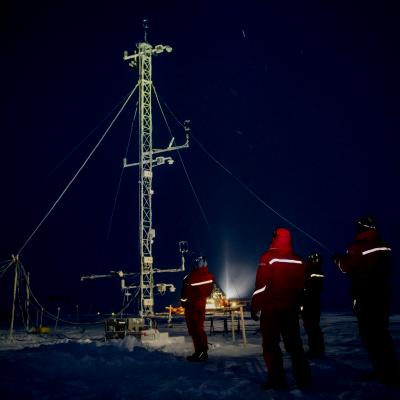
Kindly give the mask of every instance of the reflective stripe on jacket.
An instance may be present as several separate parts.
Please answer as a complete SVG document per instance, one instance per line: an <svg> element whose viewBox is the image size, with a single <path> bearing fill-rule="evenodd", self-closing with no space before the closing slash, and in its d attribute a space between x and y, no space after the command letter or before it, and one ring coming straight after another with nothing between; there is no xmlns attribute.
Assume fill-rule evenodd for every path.
<svg viewBox="0 0 400 400"><path fill-rule="evenodd" d="M196 305L201 307L205 306L206 300L208 296L210 296L214 286L214 276L208 271L208 267L194 268L191 273L186 276L183 281L183 285L181 295L181 302L184 307L188 307Z"/></svg>
<svg viewBox="0 0 400 400"><path fill-rule="evenodd" d="M346 254L338 259L337 263L342 272L348 275L352 281L352 286L351 291L354 298L375 299L376 302L382 300L387 301L390 292L389 277L390 273L391 249L381 239L376 229L371 229L363 232L356 235L355 239L348 247Z"/></svg>
<svg viewBox="0 0 400 400"><path fill-rule="evenodd" d="M272 311L290 310L299 306L301 296L304 290L305 276L305 266L300 257L292 251L290 232L281 228L276 231L277 235L273 239L269 249L260 257L259 266L257 272L255 287L252 298L251 309L253 313L261 312L261 314Z"/></svg>

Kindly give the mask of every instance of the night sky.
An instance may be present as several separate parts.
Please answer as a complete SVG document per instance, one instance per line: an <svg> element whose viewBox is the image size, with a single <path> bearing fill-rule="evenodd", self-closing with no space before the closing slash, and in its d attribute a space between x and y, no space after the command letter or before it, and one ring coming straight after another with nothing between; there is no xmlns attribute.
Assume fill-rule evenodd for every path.
<svg viewBox="0 0 400 400"><path fill-rule="evenodd" d="M180 152L204 213L199 208L177 154L173 165L154 168L153 223L157 233L153 249L158 269L179 266L178 240L188 240L192 256L205 253L221 287L233 296L250 296L254 283L258 258L269 245L273 229L281 225L292 229L295 252L304 257L315 250L324 256L326 281L323 299L325 309L351 309L347 280L332 263L332 252L342 252L354 237L354 221L364 214L376 216L384 238L393 249L393 283L400 280L399 250L400 198L398 189L400 106L399 11L392 2L338 1L147 1L112 1L3 2L1 8L1 226L0 261L17 253L82 164L107 127L111 117L83 141L135 86L138 73L122 60L124 49L132 53L143 38L142 18L149 19L148 41L153 45L168 44L175 50L153 58L153 81L177 144L184 143L184 132L165 107L165 103L179 121L191 120L193 135L234 177L217 165L192 138L190 149ZM104 274L112 270L139 271L138 240L138 169L124 169L110 229L109 225L137 98L128 105L85 168L46 221L19 255L24 266L31 273L32 291L51 312L60 306L67 312L79 304L82 312L117 311L121 304L118 280L80 282L80 276L93 273ZM154 147L167 147L171 137L155 99L153 103ZM156 282L175 282L178 292L166 295L158 304L177 304L183 275L157 274ZM11 271L0 282L0 309L10 306ZM245 186L280 214L321 243L323 247L287 223L249 193ZM138 130L135 124L127 161L136 163ZM394 311L400 311L400 294L394 290Z"/></svg>

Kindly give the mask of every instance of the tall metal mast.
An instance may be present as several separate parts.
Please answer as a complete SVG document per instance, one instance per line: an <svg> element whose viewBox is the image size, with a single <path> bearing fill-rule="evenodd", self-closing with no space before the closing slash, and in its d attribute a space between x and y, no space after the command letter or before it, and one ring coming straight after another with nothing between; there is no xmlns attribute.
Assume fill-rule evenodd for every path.
<svg viewBox="0 0 400 400"><path fill-rule="evenodd" d="M183 148L189 147L188 138L188 134L185 145L178 146L173 146L174 138L166 149L153 149L152 102L152 56L165 52L172 52L172 47L165 45L159 45L153 46L147 42L147 20L144 21L145 35L145 41L137 44L137 49L133 55L129 55L125 50L124 56L124 60L130 61L129 65L133 67L139 66L139 79L138 83L139 91L139 127L140 131L139 150L139 163L129 164L124 159L124 167L139 166L139 204L140 210L139 233L140 257L141 268L140 287L141 295L140 316L150 316L154 314L154 298L153 289L155 288L153 277L154 272L163 272L163 270L154 270L153 263L152 247L155 236L155 231L152 226L152 197L154 193L152 187L153 171L153 167L167 163L172 164L174 160L170 157L157 157L153 160L153 155ZM173 272L173 270L168 270L168 272Z"/></svg>

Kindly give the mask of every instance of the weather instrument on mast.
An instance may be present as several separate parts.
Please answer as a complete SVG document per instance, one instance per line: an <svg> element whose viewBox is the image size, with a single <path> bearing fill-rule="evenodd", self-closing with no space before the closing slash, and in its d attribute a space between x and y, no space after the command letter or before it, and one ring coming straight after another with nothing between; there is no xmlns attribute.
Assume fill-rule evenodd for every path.
<svg viewBox="0 0 400 400"><path fill-rule="evenodd" d="M139 110L139 160L135 163L128 163L127 159L123 159L123 168L138 166L139 170L139 207L140 211L139 228L140 267L140 283L135 285L126 285L125 277L133 274L121 271L113 272L109 275L97 275L83 276L81 280L102 278L112 276L118 276L121 280L121 289L125 291L134 288L140 289L140 317L149 317L154 316L154 289L162 293L167 290L175 292L175 287L170 283L154 283L154 274L165 272L180 272L185 270L185 254L188 250L187 242L179 242L179 249L181 256L181 266L177 268L162 269L154 267L154 261L152 248L155 237L152 218L152 199L154 192L152 188L153 172L154 167L166 164L172 165L174 161L172 157L164 157L165 153L182 149L189 147L189 121L185 121L184 128L186 135L186 142L182 145L176 145L173 136L167 148L153 148L152 94L153 89L152 78L152 57L164 52L171 53L172 47L161 44L154 46L147 42L147 20L144 21L145 36L144 41L136 45L137 49L131 56L125 50L123 58L133 68L138 68Z"/></svg>

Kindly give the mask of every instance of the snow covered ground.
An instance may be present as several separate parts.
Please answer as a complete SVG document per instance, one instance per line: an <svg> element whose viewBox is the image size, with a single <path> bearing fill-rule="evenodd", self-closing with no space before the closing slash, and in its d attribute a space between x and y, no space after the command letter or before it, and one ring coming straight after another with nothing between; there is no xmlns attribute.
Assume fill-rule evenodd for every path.
<svg viewBox="0 0 400 400"><path fill-rule="evenodd" d="M84 400L95 399L220 399L343 399L359 400L370 399L400 399L400 390L387 387L377 382L361 380L360 376L371 369L366 353L358 338L356 320L350 315L329 313L323 315L321 325L325 334L327 355L324 359L310 361L313 378L313 388L303 392L295 388L291 373L290 360L285 354L285 364L290 388L286 391L262 391L259 386L267 377L261 353L261 338L257 330L258 324L246 318L248 345L244 345L240 334L233 343L231 334L222 334L222 320L216 323L215 334L209 337L210 347L208 363L189 363L184 358L193 351L191 340L187 335L183 320L175 321L173 329L159 323L159 331L169 331L170 340L155 345L139 343L133 336L120 340L103 341L103 325L91 325L75 327L62 327L47 335L33 335L18 331L13 342L9 342L7 330L0 331L0 391L2 399L80 399ZM400 348L400 314L391 318L391 332L396 342L398 353ZM205 326L209 330L209 321Z"/></svg>

